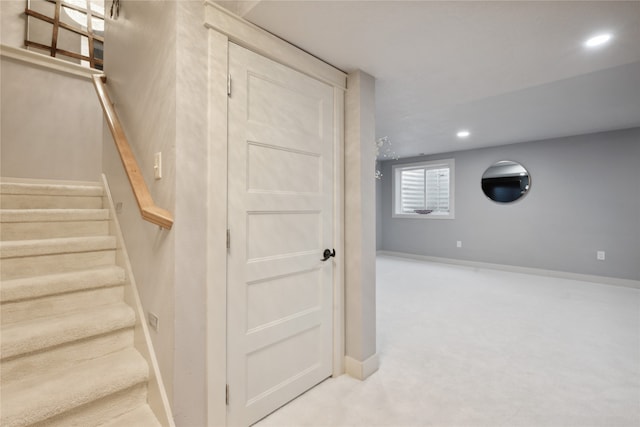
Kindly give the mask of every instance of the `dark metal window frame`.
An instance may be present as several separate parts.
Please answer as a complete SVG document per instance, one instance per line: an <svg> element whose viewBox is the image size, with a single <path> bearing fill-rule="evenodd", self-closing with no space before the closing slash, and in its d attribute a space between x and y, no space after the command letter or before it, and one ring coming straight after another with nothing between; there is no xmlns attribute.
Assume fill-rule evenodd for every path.
<svg viewBox="0 0 640 427"><path fill-rule="evenodd" d="M104 47L104 37L94 33L92 26L92 21L94 17L105 21L105 15L92 10L89 4L87 8L80 7L62 0L43 0L55 4L54 17L50 17L30 9L28 3L24 13L28 16L52 24L53 28L52 34L51 45L47 45L28 40L28 34L25 40L25 46L49 51L51 57L56 57L58 54L77 59L87 61L91 68L102 69L104 64L103 59L95 57L95 41L101 42ZM58 35L60 27L72 32L88 38L89 56L82 55L82 54L57 48ZM63 7L87 14L87 30L62 22L60 18Z"/></svg>

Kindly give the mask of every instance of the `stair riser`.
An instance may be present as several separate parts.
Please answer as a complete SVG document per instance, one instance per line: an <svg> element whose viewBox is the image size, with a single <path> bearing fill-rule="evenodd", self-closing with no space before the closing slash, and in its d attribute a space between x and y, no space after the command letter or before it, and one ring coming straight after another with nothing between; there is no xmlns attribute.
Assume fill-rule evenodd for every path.
<svg viewBox="0 0 640 427"><path fill-rule="evenodd" d="M69 370L52 372L40 377L23 380L3 386L3 398L0 403L1 415L0 423L4 426L14 426L31 425L69 412L78 410L83 406L87 407L100 400L147 382L149 373L146 362L135 349L129 348L79 365Z"/></svg>
<svg viewBox="0 0 640 427"><path fill-rule="evenodd" d="M35 427L99 426L109 421L113 418L146 403L147 395L147 386L145 382L120 392L82 406L73 410L43 421L32 425ZM138 427L147 427L145 426L135 426Z"/></svg>
<svg viewBox="0 0 640 427"><path fill-rule="evenodd" d="M3 259L0 274L1 280L6 280L26 277L69 272L74 271L115 264L115 250L106 250L104 251L75 253Z"/></svg>
<svg viewBox="0 0 640 427"><path fill-rule="evenodd" d="M156 427L162 427L149 405L146 404L139 407L134 410L124 414L121 416L111 420L107 423L99 427L112 427L133 426Z"/></svg>
<svg viewBox="0 0 640 427"><path fill-rule="evenodd" d="M146 403L147 395L147 384L143 383L96 401L89 404L33 425L33 427L99 426L109 421L114 417L124 413Z"/></svg>
<svg viewBox="0 0 640 427"><path fill-rule="evenodd" d="M116 239L112 236L84 236L86 237L63 238L36 240L30 240L8 241L0 242L0 258L4 260L12 258L64 254L101 251L106 250L111 250L116 248Z"/></svg>
<svg viewBox="0 0 640 427"><path fill-rule="evenodd" d="M93 183L51 182L38 182L34 180L24 181L17 181L10 179L3 179L0 183L0 194L39 195L72 196L101 196L105 193L102 185L98 182Z"/></svg>
<svg viewBox="0 0 640 427"><path fill-rule="evenodd" d="M93 337L83 340L52 348L47 350L5 360L0 364L0 377L4 384L19 379L25 380L31 377L38 377L54 369L64 369L71 368L80 363L94 359L134 345L134 333L133 328L127 328L108 334Z"/></svg>
<svg viewBox="0 0 640 427"><path fill-rule="evenodd" d="M9 303L3 303L1 307L1 318L2 324L8 324L50 316L60 315L107 304L115 303L123 300L124 294L124 286L118 286L116 287L111 287L51 296Z"/></svg>
<svg viewBox="0 0 640 427"><path fill-rule="evenodd" d="M54 238L94 236L104 236L109 234L109 225L108 221L70 221L68 222L35 222L13 223L1 223L0 241L28 240Z"/></svg>
<svg viewBox="0 0 640 427"><path fill-rule="evenodd" d="M3 325L2 340L0 347L3 359L16 357L38 351L44 351L60 345L68 344L89 338L93 336L111 333L124 329L133 327L135 323L135 314L130 308L123 304L109 305L97 307L87 313L70 313L64 316L48 318L46 322L40 322L36 319L32 322L22 322L18 324ZM36 327L32 324L36 322Z"/></svg>
<svg viewBox="0 0 640 427"><path fill-rule="evenodd" d="M37 195L16 195L2 194L0 197L0 207L3 209L90 209L98 209L102 208L102 197L84 196L59 196Z"/></svg>
<svg viewBox="0 0 640 427"><path fill-rule="evenodd" d="M125 278L124 271L120 268L113 266L102 268L62 274L25 278L13 280L4 280L0 289L0 299L3 303L16 302L22 300L34 299L66 293L77 292L105 287L118 286L124 284Z"/></svg>

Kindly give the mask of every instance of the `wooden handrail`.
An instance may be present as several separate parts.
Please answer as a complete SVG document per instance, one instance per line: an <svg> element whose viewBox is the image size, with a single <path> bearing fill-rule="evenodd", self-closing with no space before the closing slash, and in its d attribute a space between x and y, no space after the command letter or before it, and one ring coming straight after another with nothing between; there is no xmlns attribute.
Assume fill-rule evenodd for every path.
<svg viewBox="0 0 640 427"><path fill-rule="evenodd" d="M120 121L116 113L113 105L106 91L105 85L107 78L103 75L94 75L92 79L106 119L114 140L139 208L141 215L143 219L166 229L171 229L174 221L170 212L155 205L124 132Z"/></svg>

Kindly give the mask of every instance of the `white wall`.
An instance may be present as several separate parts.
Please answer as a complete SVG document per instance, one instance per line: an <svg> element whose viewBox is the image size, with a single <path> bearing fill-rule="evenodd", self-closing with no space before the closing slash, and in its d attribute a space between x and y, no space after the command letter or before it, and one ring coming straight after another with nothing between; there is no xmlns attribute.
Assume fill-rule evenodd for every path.
<svg viewBox="0 0 640 427"><path fill-rule="evenodd" d="M105 68L107 87L146 182L157 205L175 213L176 77L176 7L174 2L134 1L122 3L120 19L106 21ZM155 313L159 319L159 332L150 331L160 369L169 399L173 401L174 324L175 232L163 230L141 219L127 179L106 125L103 132L105 136L103 170L107 177L115 204L123 203L119 219L144 310ZM163 180L155 181L153 173L153 154L162 151L163 163Z"/></svg>
<svg viewBox="0 0 640 427"><path fill-rule="evenodd" d="M0 174L7 177L67 180L96 181L100 180L102 164L102 130L103 116L91 82L89 78L60 71L56 71L3 55L0 64L1 87L0 124L1 157ZM24 47L26 20L24 10L27 4L25 0L1 0L0 5L0 44L20 49Z"/></svg>
<svg viewBox="0 0 640 427"><path fill-rule="evenodd" d="M174 397L174 412L176 423L180 426L205 426L207 417L206 348L207 220L208 216L207 193L216 190L217 184L208 180L208 99L207 94L208 58L207 31L203 24L204 5L199 1L178 1L177 6L177 58L176 149L175 272L176 281L174 290L175 316Z"/></svg>
<svg viewBox="0 0 640 427"><path fill-rule="evenodd" d="M375 178L375 78L361 71L349 73L347 80L347 91L345 97L345 307L345 330L346 372L359 379L365 379L379 368L376 350L376 295L375 280L376 221L375 204L376 199Z"/></svg>
<svg viewBox="0 0 640 427"><path fill-rule="evenodd" d="M17 47L24 47L25 32L26 26L26 16L23 14L26 7L26 0L0 0L0 43L10 46Z"/></svg>
<svg viewBox="0 0 640 427"><path fill-rule="evenodd" d="M102 157L102 112L91 82L88 78L50 70L25 62L3 56L0 60L1 97L0 138L1 161L0 172L2 176L9 177L67 180L96 181L100 180Z"/></svg>
<svg viewBox="0 0 640 427"><path fill-rule="evenodd" d="M204 7L202 1L151 1L122 2L120 19L108 21L105 48L105 73L108 79L108 88L147 183L157 204L173 212L175 221L172 231L163 231L141 220L118 158L110 144L105 144L105 170L112 186L115 202L123 202L123 209L119 218L139 288L144 309L156 313L160 319L159 332L150 332L177 426L206 426L207 404L206 373L206 293L207 267L206 260L208 171L207 76L208 66L207 33L203 23ZM163 158L163 177L160 181L153 179L153 154L160 151Z"/></svg>

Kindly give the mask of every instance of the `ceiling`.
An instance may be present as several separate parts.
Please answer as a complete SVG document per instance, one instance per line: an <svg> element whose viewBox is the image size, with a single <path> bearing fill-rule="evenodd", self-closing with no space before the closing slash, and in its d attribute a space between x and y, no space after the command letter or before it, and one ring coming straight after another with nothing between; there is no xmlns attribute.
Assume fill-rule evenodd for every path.
<svg viewBox="0 0 640 427"><path fill-rule="evenodd" d="M640 1L504 1L500 2L470 1L263 1L235 2L234 9L246 19L346 72L360 69L376 77L376 137L389 136L394 152L400 157L453 151L640 126ZM614 35L608 46L587 50L582 43L589 37L604 31ZM455 134L462 129L468 129L472 134L463 141Z"/></svg>

